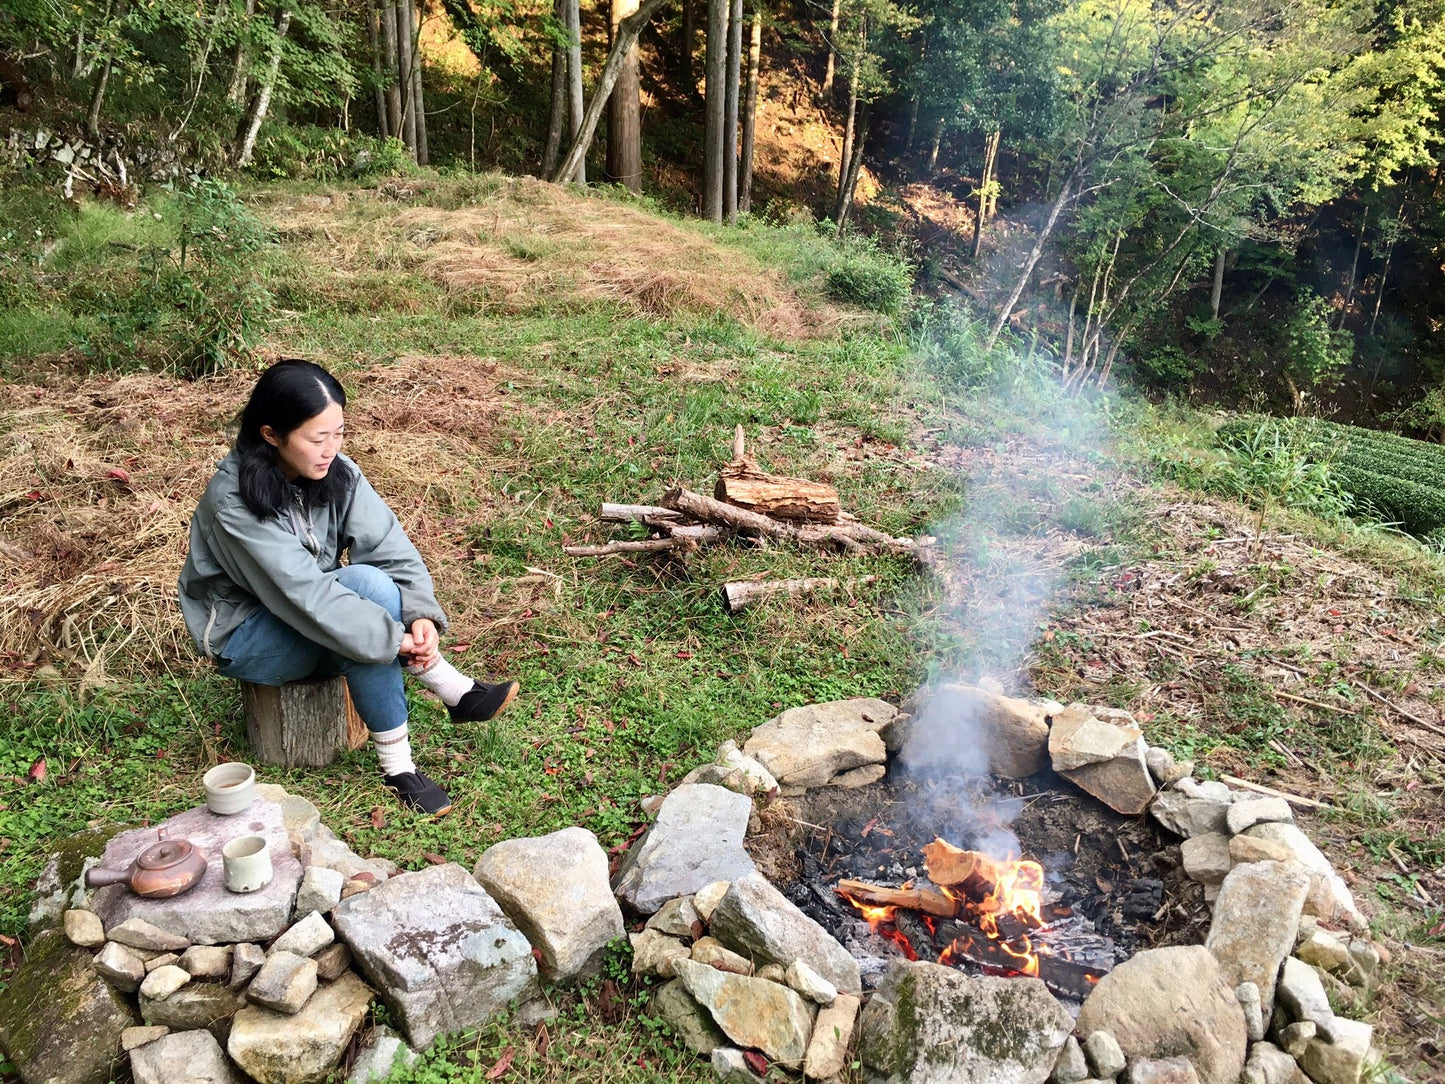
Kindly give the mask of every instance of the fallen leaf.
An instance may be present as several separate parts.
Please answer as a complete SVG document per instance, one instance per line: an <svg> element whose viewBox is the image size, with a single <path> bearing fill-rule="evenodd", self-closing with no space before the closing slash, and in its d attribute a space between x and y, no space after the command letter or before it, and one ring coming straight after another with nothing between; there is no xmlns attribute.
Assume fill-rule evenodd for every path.
<svg viewBox="0 0 1445 1084"><path fill-rule="evenodd" d="M17 940L15 938L5 935L0 935L0 943L2 943L8 947L13 947L17 944Z"/></svg>
<svg viewBox="0 0 1445 1084"><path fill-rule="evenodd" d="M499 1059L485 1075L485 1080L495 1080L501 1077L512 1065L515 1055L515 1047L508 1046L503 1051Z"/></svg>
<svg viewBox="0 0 1445 1084"><path fill-rule="evenodd" d="M438 854L428 852L424 852L423 856L430 864L437 865L441 865L446 864L446 859L442 856Z"/></svg>
<svg viewBox="0 0 1445 1084"><path fill-rule="evenodd" d="M745 1051L743 1057L752 1070L760 1076L766 1076L769 1066L767 1059L761 1054L755 1051Z"/></svg>
<svg viewBox="0 0 1445 1084"><path fill-rule="evenodd" d="M380 829L384 827L386 823L385 816L381 807L377 806L371 810L370 819L373 829Z"/></svg>
<svg viewBox="0 0 1445 1084"><path fill-rule="evenodd" d="M683 659L690 659L693 657L693 653L689 651L676 651L676 657Z"/></svg>
<svg viewBox="0 0 1445 1084"><path fill-rule="evenodd" d="M550 1047L550 1036L545 1021L539 1021L537 1027L534 1039L534 1043L537 1053L541 1057L545 1057Z"/></svg>
<svg viewBox="0 0 1445 1084"><path fill-rule="evenodd" d="M28 773L29 779L35 783L43 783L48 773L48 769L45 757L40 757L31 766Z"/></svg>
<svg viewBox="0 0 1445 1084"><path fill-rule="evenodd" d="M119 482L128 484L131 479L129 472L122 468L118 467L112 467L107 470L107 476Z"/></svg>

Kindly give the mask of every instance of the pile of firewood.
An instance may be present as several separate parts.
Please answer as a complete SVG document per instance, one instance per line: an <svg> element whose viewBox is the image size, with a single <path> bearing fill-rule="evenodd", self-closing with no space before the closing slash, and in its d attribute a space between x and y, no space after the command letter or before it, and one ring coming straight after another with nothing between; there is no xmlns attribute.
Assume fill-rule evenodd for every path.
<svg viewBox="0 0 1445 1084"><path fill-rule="evenodd" d="M652 538L563 547L570 557L599 557L617 554L687 551L739 538L763 547L776 540L855 554L904 554L926 563L932 539L896 538L862 523L843 510L836 489L824 483L766 473L746 450L742 426L736 427L731 462L720 471L712 498L681 487L670 489L657 505L603 503L599 518L606 522L639 522L652 529ZM872 582L877 577L865 576L842 580L826 577L771 581L741 581L723 585L725 609L736 614L768 596L780 594L797 596Z"/></svg>

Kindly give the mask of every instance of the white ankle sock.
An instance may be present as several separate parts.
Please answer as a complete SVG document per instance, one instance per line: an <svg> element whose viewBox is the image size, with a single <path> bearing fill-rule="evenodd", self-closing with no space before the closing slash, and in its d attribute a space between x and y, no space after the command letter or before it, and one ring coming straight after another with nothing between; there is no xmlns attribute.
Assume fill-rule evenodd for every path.
<svg viewBox="0 0 1445 1084"><path fill-rule="evenodd" d="M421 671L409 666L408 671L426 688L440 697L446 706L453 707L457 705L462 697L472 689L474 680L463 674L444 659L438 658L429 669Z"/></svg>
<svg viewBox="0 0 1445 1084"><path fill-rule="evenodd" d="M415 765L412 758L407 724L387 731L371 732L371 737L383 775L388 776L415 771Z"/></svg>

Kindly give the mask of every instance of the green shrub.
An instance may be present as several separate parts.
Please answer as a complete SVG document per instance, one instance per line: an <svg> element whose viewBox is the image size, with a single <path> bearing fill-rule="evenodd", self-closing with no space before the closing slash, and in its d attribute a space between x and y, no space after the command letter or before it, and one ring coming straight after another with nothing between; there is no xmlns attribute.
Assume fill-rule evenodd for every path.
<svg viewBox="0 0 1445 1084"><path fill-rule="evenodd" d="M890 315L896 315L903 311L911 294L912 284L911 270L901 259L884 253L872 244L859 244L855 238L853 243L841 245L832 266L827 270L826 293L834 300Z"/></svg>
<svg viewBox="0 0 1445 1084"><path fill-rule="evenodd" d="M350 177L381 176L416 172L417 167L401 141L394 138L383 140L368 135L331 128L298 125L268 124L257 141L249 171L258 176L333 181Z"/></svg>

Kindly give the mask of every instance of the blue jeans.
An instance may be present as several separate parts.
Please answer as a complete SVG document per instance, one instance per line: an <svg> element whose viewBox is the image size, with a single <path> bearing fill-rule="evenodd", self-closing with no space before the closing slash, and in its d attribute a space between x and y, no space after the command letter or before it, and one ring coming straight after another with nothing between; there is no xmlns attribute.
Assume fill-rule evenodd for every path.
<svg viewBox="0 0 1445 1084"><path fill-rule="evenodd" d="M378 734L405 725L408 715L400 658L385 664L368 664L349 659L310 640L263 608L245 620L227 639L220 660L220 670L225 676L261 685L277 686L314 677L345 676L356 710L370 731ZM371 565L349 565L330 573L339 583L386 610L394 619L401 621L401 590L385 573Z"/></svg>

